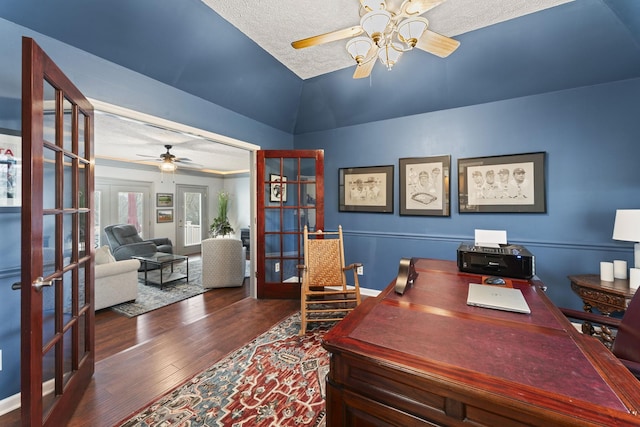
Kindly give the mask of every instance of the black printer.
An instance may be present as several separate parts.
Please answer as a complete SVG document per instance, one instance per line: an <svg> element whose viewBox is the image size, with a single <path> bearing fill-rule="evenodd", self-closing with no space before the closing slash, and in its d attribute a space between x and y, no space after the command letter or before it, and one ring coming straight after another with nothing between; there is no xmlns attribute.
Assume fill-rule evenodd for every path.
<svg viewBox="0 0 640 427"><path fill-rule="evenodd" d="M457 251L457 264L460 271L486 275L506 276L507 277L529 279L535 275L535 257L527 249L520 245L504 244L497 247L489 247L479 246L469 243L461 243Z"/></svg>

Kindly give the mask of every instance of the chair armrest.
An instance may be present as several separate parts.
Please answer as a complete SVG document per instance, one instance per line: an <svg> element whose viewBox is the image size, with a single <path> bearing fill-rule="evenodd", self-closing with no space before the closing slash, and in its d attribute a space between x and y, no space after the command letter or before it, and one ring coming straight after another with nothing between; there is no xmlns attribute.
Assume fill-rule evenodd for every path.
<svg viewBox="0 0 640 427"><path fill-rule="evenodd" d="M157 252L157 246L153 242L148 241L144 242L129 244L117 247L113 250L113 255L116 260L124 260L129 259L133 256L144 255L151 254Z"/></svg>
<svg viewBox="0 0 640 427"><path fill-rule="evenodd" d="M629 370L636 378L640 379L640 363L631 361L626 359L622 359L618 358L624 366L628 368Z"/></svg>
<svg viewBox="0 0 640 427"><path fill-rule="evenodd" d="M362 266L362 263L353 263L343 268L343 271L352 270L358 269L357 268Z"/></svg>
<svg viewBox="0 0 640 427"><path fill-rule="evenodd" d="M618 319L592 313L581 311L565 308L560 308L561 311L566 317L579 320L600 324L611 327L615 328L619 328L621 321Z"/></svg>
<svg viewBox="0 0 640 427"><path fill-rule="evenodd" d="M153 242L156 246L167 245L172 246L172 243L170 239L165 237L166 238L156 238L148 239L147 241Z"/></svg>

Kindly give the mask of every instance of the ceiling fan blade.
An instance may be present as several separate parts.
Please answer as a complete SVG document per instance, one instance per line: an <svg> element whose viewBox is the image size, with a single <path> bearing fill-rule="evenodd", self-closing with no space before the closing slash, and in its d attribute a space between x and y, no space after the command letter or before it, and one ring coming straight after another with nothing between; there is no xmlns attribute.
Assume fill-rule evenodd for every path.
<svg viewBox="0 0 640 427"><path fill-rule="evenodd" d="M445 0L409 0L406 5L403 12L407 15L412 16L421 15L424 13L445 2Z"/></svg>
<svg viewBox="0 0 640 427"><path fill-rule="evenodd" d="M413 16L420 15L438 6L446 0L409 0L406 4L403 11L406 15Z"/></svg>
<svg viewBox="0 0 640 427"><path fill-rule="evenodd" d="M430 30L426 30L422 36L418 41L415 47L443 58L447 57L459 47L460 42L451 38L441 35Z"/></svg>
<svg viewBox="0 0 640 427"><path fill-rule="evenodd" d="M335 41L355 36L361 34L364 30L359 26L352 27L327 33L315 36L292 42L291 44L293 48L299 49Z"/></svg>
<svg viewBox="0 0 640 427"><path fill-rule="evenodd" d="M375 64L378 51L378 47L376 45L372 45L366 56L365 60L358 64L354 72L353 77L355 79L365 78L369 76Z"/></svg>

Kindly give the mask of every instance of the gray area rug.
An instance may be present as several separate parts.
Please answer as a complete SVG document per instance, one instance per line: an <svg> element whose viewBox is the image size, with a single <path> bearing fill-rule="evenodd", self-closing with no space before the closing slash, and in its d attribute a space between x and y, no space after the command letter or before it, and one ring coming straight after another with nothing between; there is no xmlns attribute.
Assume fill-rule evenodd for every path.
<svg viewBox="0 0 640 427"><path fill-rule="evenodd" d="M189 298L211 290L202 288L201 271L201 262L200 258L189 259L189 282L182 280L164 285L162 290L158 285L146 285L141 281L138 282L138 298L134 301L121 304L111 307L110 309L124 316L131 318ZM175 264L175 270L186 273L186 264ZM247 278L250 269L248 260L245 275Z"/></svg>
<svg viewBox="0 0 640 427"><path fill-rule="evenodd" d="M209 290L202 287L201 282L201 262L199 258L189 260L189 282L182 280L170 283L164 285L162 289L156 285L145 285L141 279L138 283L138 298L134 301L121 304L111 307L111 310L128 317L134 317L183 300L203 293ZM186 264L175 264L175 271L186 272ZM138 276L142 277L142 273Z"/></svg>

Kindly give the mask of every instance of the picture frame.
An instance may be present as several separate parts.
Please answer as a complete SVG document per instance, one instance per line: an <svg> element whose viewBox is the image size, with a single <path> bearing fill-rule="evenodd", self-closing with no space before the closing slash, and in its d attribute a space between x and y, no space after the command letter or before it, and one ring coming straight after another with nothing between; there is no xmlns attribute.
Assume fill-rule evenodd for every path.
<svg viewBox="0 0 640 427"><path fill-rule="evenodd" d="M346 212L360 212L393 213L393 189L394 165L386 165L384 166L358 167L344 168L339 169L339 211Z"/></svg>
<svg viewBox="0 0 640 427"><path fill-rule="evenodd" d="M173 209L157 209L157 223L169 223L173 222Z"/></svg>
<svg viewBox="0 0 640 427"><path fill-rule="evenodd" d="M270 202L278 202L287 203L287 177L274 174L270 174Z"/></svg>
<svg viewBox="0 0 640 427"><path fill-rule="evenodd" d="M157 193L156 196L156 206L159 207L173 207L173 193Z"/></svg>
<svg viewBox="0 0 640 427"><path fill-rule="evenodd" d="M21 176L22 160L22 140L20 132L8 129L0 128L0 208L10 210L10 208L20 208L22 199L22 180Z"/></svg>
<svg viewBox="0 0 640 427"><path fill-rule="evenodd" d="M450 155L404 158L399 159L400 207L399 211L401 215L430 216L450 216L450 181L451 159Z"/></svg>
<svg viewBox="0 0 640 427"><path fill-rule="evenodd" d="M534 152L530 153L495 156L458 159L458 187L459 213L546 213L545 164L546 152Z"/></svg>

